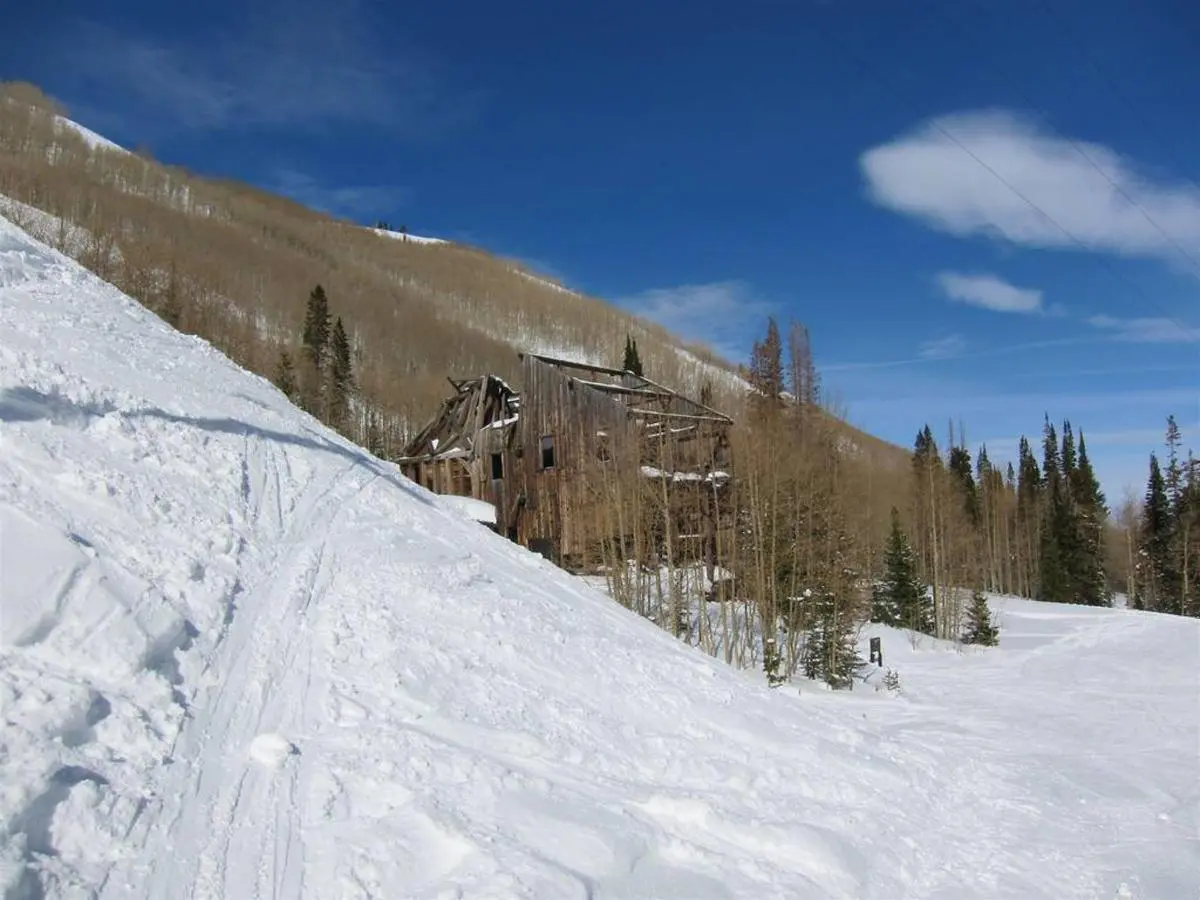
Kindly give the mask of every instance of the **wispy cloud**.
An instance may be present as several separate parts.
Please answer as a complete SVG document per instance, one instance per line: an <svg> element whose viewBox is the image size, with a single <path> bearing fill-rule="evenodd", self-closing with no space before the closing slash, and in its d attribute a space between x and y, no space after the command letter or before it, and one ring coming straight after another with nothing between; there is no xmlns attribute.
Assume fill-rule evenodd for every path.
<svg viewBox="0 0 1200 900"><path fill-rule="evenodd" d="M1093 327L1110 333L1115 339L1141 343L1181 343L1200 342L1200 327L1189 326L1166 317L1117 318L1106 315L1095 315L1088 320Z"/></svg>
<svg viewBox="0 0 1200 900"><path fill-rule="evenodd" d="M988 274L966 274L946 271L938 274L937 282L948 298L954 301L998 312L1034 313L1043 311L1043 291L1017 287L994 275Z"/></svg>
<svg viewBox="0 0 1200 900"><path fill-rule="evenodd" d="M953 334L941 338L933 339L923 342L918 349L919 358L928 360L960 358L965 352L967 344L965 338L959 334Z"/></svg>
<svg viewBox="0 0 1200 900"><path fill-rule="evenodd" d="M1067 141L1048 134L1034 122L1009 111L984 110L948 115L927 121L909 133L862 153L860 161L871 199L883 207L919 219L931 227L957 235L983 234L1033 248L1073 248L1131 256L1152 257L1184 263L1199 274L1194 258L1200 257L1200 188L1192 183L1156 181L1138 171L1134 164L1107 146Z"/></svg>
<svg viewBox="0 0 1200 900"><path fill-rule="evenodd" d="M1011 355L1057 347L1093 343L1103 339L1096 336L1085 336L1051 339L988 347L976 347L971 350L972 357L985 357ZM958 358L956 355L937 356L922 354L911 358L825 364L821 366L822 372L847 372L859 370L894 368L927 364Z"/></svg>
<svg viewBox="0 0 1200 900"><path fill-rule="evenodd" d="M204 130L246 127L275 128L318 128L347 123L367 125L412 138L426 138L471 117L476 98L451 93L435 63L412 46L383 46L376 36L361 0L331 5L302 0L286 9L261 9L258 16L219 33L190 30L186 37L125 32L90 21L63 29L59 66L108 98L107 112L138 120L139 125Z"/></svg>
<svg viewBox="0 0 1200 900"><path fill-rule="evenodd" d="M689 339L704 342L727 359L744 359L749 336L765 329L765 319L772 311L771 304L756 295L748 284L732 280L647 290L615 301L621 306L662 325L672 332Z"/></svg>
<svg viewBox="0 0 1200 900"><path fill-rule="evenodd" d="M351 217L376 214L389 213L406 204L411 198L411 191L404 186L380 184L374 185L342 185L334 186L323 184L311 176L293 169L277 169L270 180L265 186L318 211Z"/></svg>

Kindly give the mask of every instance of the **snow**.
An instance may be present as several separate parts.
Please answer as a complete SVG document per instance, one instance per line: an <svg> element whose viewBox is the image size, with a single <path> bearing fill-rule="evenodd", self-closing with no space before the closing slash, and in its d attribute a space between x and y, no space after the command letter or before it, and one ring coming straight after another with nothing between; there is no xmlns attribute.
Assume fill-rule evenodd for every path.
<svg viewBox="0 0 1200 900"><path fill-rule="evenodd" d="M29 234L77 259L96 243L94 236L89 230L43 211L0 194L0 214L17 224ZM117 265L121 260L120 251L114 246L109 253L110 262Z"/></svg>
<svg viewBox="0 0 1200 900"><path fill-rule="evenodd" d="M77 133L91 148L128 152L118 144L71 120L57 115L56 120L59 126Z"/></svg>
<svg viewBox="0 0 1200 900"><path fill-rule="evenodd" d="M371 231L381 236L419 244L445 244L450 242L439 238L421 236L409 233L404 233L378 228L372 228Z"/></svg>
<svg viewBox="0 0 1200 900"><path fill-rule="evenodd" d="M450 495L440 495L438 499L439 504L446 508L455 510L460 514L476 522L494 524L497 520L496 510L494 505L488 502L469 497Z"/></svg>
<svg viewBox="0 0 1200 900"><path fill-rule="evenodd" d="M510 270L531 281L549 289L562 293L577 297L583 297L576 291L572 290L557 282L539 276L519 268L514 268Z"/></svg>
<svg viewBox="0 0 1200 900"><path fill-rule="evenodd" d="M997 599L1001 647L971 652L881 629L887 666L900 674L901 692L878 690L879 672L851 693L829 693L808 682L770 691L756 672L739 672L688 647L547 562L496 536L292 407L272 385L239 369L203 341L184 336L56 252L0 219L0 876L6 897L587 898L1194 898L1200 869L1196 651L1200 622L1126 610L1093 610Z"/></svg>

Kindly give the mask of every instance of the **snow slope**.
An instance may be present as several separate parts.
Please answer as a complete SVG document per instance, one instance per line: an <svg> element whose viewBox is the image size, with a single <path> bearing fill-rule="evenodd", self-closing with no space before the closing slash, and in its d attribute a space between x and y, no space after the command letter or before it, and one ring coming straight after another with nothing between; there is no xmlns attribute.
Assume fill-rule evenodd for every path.
<svg viewBox="0 0 1200 900"><path fill-rule="evenodd" d="M398 232L379 228L369 229L378 235L394 239L407 241L420 244L444 244L449 242L443 239Z"/></svg>
<svg viewBox="0 0 1200 900"><path fill-rule="evenodd" d="M63 116L56 117L59 126L74 132L80 136L90 147L108 150L127 152L121 146L78 123Z"/></svg>
<svg viewBox="0 0 1200 900"><path fill-rule="evenodd" d="M298 412L267 382L241 371L203 342L176 334L138 305L0 218L0 883L10 898L653 898L1180 898L1197 896L1197 622L1124 611L1077 610L1010 601L1003 614L1007 646L979 655L907 646L895 631L884 635L889 664L899 668L906 693L772 690L685 647L570 576L497 537Z"/></svg>

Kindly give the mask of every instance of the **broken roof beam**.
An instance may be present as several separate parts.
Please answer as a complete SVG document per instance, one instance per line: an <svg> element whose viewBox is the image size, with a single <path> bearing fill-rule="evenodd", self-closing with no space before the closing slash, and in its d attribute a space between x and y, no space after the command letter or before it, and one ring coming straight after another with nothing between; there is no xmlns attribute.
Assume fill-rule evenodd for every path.
<svg viewBox="0 0 1200 900"><path fill-rule="evenodd" d="M714 415L719 416L732 422L732 419L714 408L686 396L677 394L681 399L695 407L703 410ZM644 376L640 376L646 383L658 388L665 390L671 390Z"/></svg>
<svg viewBox="0 0 1200 900"><path fill-rule="evenodd" d="M636 396L655 397L667 399L674 398L678 396L668 391L663 391L641 388L634 388L603 382L598 382L572 377L572 381L606 393Z"/></svg>
<svg viewBox="0 0 1200 900"><path fill-rule="evenodd" d="M665 412L657 410L631 407L627 411L636 418L645 417L653 419L666 418L712 422L722 424L732 424L733 420L719 413L707 414L700 414Z"/></svg>
<svg viewBox="0 0 1200 900"><path fill-rule="evenodd" d="M528 357L562 368L567 368L600 373L616 376L622 376L630 374L624 370L563 359L540 354L523 352L518 354L521 359Z"/></svg>

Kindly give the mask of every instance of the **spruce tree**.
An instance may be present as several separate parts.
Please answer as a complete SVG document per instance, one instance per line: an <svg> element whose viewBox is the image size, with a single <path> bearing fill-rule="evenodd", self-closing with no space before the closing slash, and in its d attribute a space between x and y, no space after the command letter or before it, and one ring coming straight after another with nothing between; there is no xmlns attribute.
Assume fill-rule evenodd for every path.
<svg viewBox="0 0 1200 900"><path fill-rule="evenodd" d="M328 362L326 369L326 422L336 429L345 430L349 406L349 400L353 387L353 380L350 345L340 317L335 322L329 339Z"/></svg>
<svg viewBox="0 0 1200 900"><path fill-rule="evenodd" d="M1094 606L1107 606L1110 602L1107 580L1107 550L1105 542L1105 533L1108 516L1106 500L1088 457L1085 438L1082 430L1079 435L1077 464L1072 471L1072 492L1076 515L1075 525L1077 554L1073 574L1075 582L1075 598L1077 602Z"/></svg>
<svg viewBox="0 0 1200 900"><path fill-rule="evenodd" d="M637 341L627 334L622 369L640 377L644 375L643 368L636 342Z"/></svg>
<svg viewBox="0 0 1200 900"><path fill-rule="evenodd" d="M1064 484L1059 444L1056 431L1047 414L1043 431L1043 471L1044 485L1042 521L1039 560L1038 599L1051 602L1070 602L1071 582L1068 557L1073 525L1069 493Z"/></svg>
<svg viewBox="0 0 1200 900"><path fill-rule="evenodd" d="M1144 502L1137 564L1139 589L1144 593L1138 598L1141 608L1174 613L1173 581L1171 568L1172 516L1164 478L1156 454L1150 455L1150 470Z"/></svg>
<svg viewBox="0 0 1200 900"><path fill-rule="evenodd" d="M1181 556L1180 565L1182 609L1184 615L1200 618L1200 462L1189 452L1184 472L1182 496L1176 519L1176 533Z"/></svg>
<svg viewBox="0 0 1200 900"><path fill-rule="evenodd" d="M891 514L891 530L885 555L886 574L873 591L872 621L895 626L908 628L925 633L932 633L933 625L932 608L924 585L919 578L917 558L901 524L898 510L893 507Z"/></svg>
<svg viewBox="0 0 1200 900"><path fill-rule="evenodd" d="M966 625L962 638L962 643L986 646L995 646L998 642L998 630L993 623L989 606L985 595L977 589L972 596L972 602L966 612Z"/></svg>
<svg viewBox="0 0 1200 900"><path fill-rule="evenodd" d="M302 341L309 363L315 370L319 371L324 361L330 330L330 315L328 301L322 285L317 284L310 294L307 306Z"/></svg>
<svg viewBox="0 0 1200 900"><path fill-rule="evenodd" d="M969 521L973 526L978 527L980 520L980 506L977 486L972 471L972 464L969 450L965 447L958 446L952 448L949 456L948 467L950 471L955 477L962 495L964 507Z"/></svg>
<svg viewBox="0 0 1200 900"><path fill-rule="evenodd" d="M768 400L778 400L785 390L783 370L781 337L775 317L769 317L766 337L762 342L755 341L752 351L750 373L751 384Z"/></svg>
<svg viewBox="0 0 1200 900"><path fill-rule="evenodd" d="M295 402L298 395L298 387L293 364L289 353L284 349L280 353L274 380L275 386L291 400Z"/></svg>
<svg viewBox="0 0 1200 900"><path fill-rule="evenodd" d="M852 689L854 676L864 663L857 649L857 626L850 612L850 604L838 598L832 590L822 589L813 593L810 599L813 617L807 632L802 662L806 676L815 680L822 680L835 690Z"/></svg>

